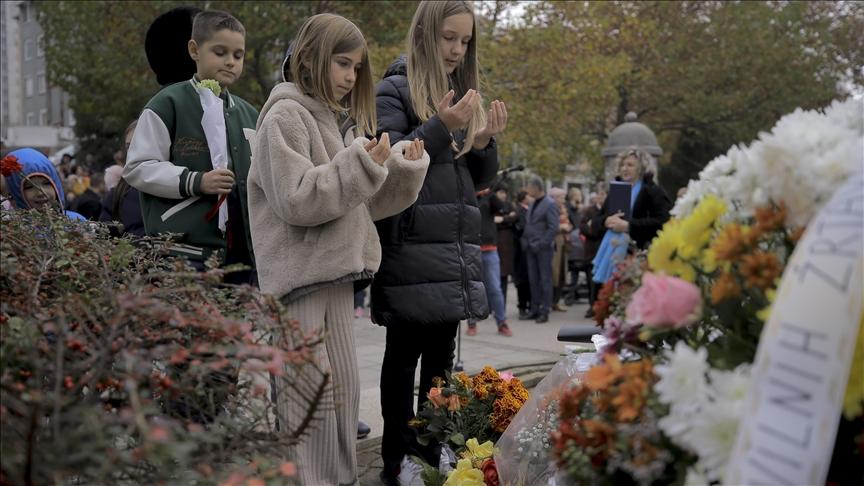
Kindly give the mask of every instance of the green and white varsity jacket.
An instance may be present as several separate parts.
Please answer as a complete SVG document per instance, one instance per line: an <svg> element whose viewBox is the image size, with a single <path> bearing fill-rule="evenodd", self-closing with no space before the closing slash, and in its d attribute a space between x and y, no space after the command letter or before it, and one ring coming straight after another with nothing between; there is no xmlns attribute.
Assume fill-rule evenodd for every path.
<svg viewBox="0 0 864 486"><path fill-rule="evenodd" d="M140 191L144 226L147 234L176 233L180 235L172 251L195 260L204 260L214 252L225 253L226 237L218 226L218 217L206 218L217 203L218 196L205 194L200 191L203 173L213 169L210 152L202 124L203 108L193 79L165 87L148 102L140 115L129 150L123 176L130 185ZM229 162L228 168L234 173L242 208L242 225L249 252L252 248L248 216L247 179L251 158L250 148L243 129L255 129L258 113L249 103L225 91L220 95L223 101ZM250 262L255 260L250 253Z"/></svg>

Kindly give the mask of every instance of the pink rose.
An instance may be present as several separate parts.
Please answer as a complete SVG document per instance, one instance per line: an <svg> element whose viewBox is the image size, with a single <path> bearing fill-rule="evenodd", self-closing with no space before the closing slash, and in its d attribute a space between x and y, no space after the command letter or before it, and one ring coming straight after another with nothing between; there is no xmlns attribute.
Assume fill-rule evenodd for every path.
<svg viewBox="0 0 864 486"><path fill-rule="evenodd" d="M500 378L505 382L509 382L514 377L513 373L509 371L504 371L506 372L499 372L499 378Z"/></svg>
<svg viewBox="0 0 864 486"><path fill-rule="evenodd" d="M642 278L641 286L635 291L626 309L626 319L630 323L662 328L678 328L686 326L696 321L701 316L701 294L697 286L681 279L660 274L645 273Z"/></svg>
<svg viewBox="0 0 864 486"><path fill-rule="evenodd" d="M442 389L439 387L434 387L427 393L427 397L436 409L441 406L445 406L448 404L448 400L442 393Z"/></svg>

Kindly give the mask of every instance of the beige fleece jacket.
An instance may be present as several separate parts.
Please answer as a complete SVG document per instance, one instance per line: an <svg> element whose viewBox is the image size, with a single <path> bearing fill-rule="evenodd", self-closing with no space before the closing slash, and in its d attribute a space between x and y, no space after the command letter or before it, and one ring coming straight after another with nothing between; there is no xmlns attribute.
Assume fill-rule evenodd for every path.
<svg viewBox="0 0 864 486"><path fill-rule="evenodd" d="M394 145L384 166L377 165L364 149L367 138L354 138L352 128L343 138L335 115L325 104L300 92L293 83L282 82L273 89L259 116L256 133L252 142L252 158L248 179L248 197L251 234L261 290L289 301L328 285L368 278L378 270L381 259L381 246L373 221L397 214L413 204L422 185L429 163L427 152L420 160L407 161L402 154L404 142Z"/></svg>

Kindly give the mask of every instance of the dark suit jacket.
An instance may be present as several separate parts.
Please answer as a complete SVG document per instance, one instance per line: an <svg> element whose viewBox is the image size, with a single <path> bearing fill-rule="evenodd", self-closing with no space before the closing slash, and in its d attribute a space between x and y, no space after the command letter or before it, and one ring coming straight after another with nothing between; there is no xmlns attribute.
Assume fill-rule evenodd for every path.
<svg viewBox="0 0 864 486"><path fill-rule="evenodd" d="M560 214L558 206L551 197L544 195L539 202L535 202L530 208L528 212L526 225L522 235L521 242L522 248L527 251L538 252L544 250L554 250L554 241L559 229L560 219Z"/></svg>

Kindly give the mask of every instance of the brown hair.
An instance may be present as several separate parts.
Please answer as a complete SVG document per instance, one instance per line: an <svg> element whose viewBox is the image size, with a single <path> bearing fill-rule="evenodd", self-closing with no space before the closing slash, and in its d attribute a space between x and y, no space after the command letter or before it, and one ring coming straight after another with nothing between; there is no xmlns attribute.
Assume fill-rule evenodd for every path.
<svg viewBox="0 0 864 486"><path fill-rule="evenodd" d="M239 33L245 37L246 33L245 29L241 22L231 15L222 11L210 10L198 13L193 20L192 32L191 37L199 46L211 38L213 34L224 29Z"/></svg>
<svg viewBox="0 0 864 486"><path fill-rule="evenodd" d="M313 16L304 22L293 43L294 47L286 74L286 80L294 83L301 92L323 102L336 112L347 112L348 116L356 123L358 133L373 136L376 132L375 101L374 85L367 44L363 34L355 24L341 16L326 13ZM332 58L335 54L347 53L362 48L362 60L355 84L348 97L348 102L335 99L331 84L330 73Z"/></svg>
<svg viewBox="0 0 864 486"><path fill-rule="evenodd" d="M477 57L477 24L471 1L420 1L412 21L408 36L407 74L412 106L419 119L424 122L437 113L437 104L446 94L452 86L457 100L470 89L478 89L479 81L479 69ZM467 47L464 58L449 78L446 72L438 51L438 41L443 20L456 14L471 14L473 20L472 35ZM466 130L464 144L458 156L468 152L472 147L476 132L486 123L486 115L482 104L479 104Z"/></svg>

